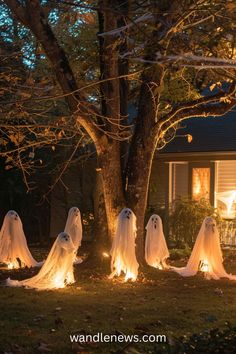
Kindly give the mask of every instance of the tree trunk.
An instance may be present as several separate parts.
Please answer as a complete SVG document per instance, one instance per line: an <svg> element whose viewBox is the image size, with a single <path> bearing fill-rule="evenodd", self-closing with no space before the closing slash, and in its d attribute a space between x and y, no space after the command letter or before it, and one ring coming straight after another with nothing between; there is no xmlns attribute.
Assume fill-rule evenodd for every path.
<svg viewBox="0 0 236 354"><path fill-rule="evenodd" d="M129 164L129 168L127 176L128 177L127 192L126 196L127 204L133 211L137 218L137 239L136 243L137 247L137 251L136 252L139 263L142 264L144 263L144 225L145 213L147 205L149 183L151 171L153 156L155 152L156 143L154 138L149 140L145 146L141 145L136 140L136 143L132 145L132 151L130 152L128 166Z"/></svg>
<svg viewBox="0 0 236 354"><path fill-rule="evenodd" d="M120 157L120 143L116 141L112 140L106 144L106 148L102 153L98 152L98 160L101 171L105 203L106 211L108 226L108 235L110 239L114 236L116 221L118 215L122 207L124 207L125 203L122 184L121 168Z"/></svg>

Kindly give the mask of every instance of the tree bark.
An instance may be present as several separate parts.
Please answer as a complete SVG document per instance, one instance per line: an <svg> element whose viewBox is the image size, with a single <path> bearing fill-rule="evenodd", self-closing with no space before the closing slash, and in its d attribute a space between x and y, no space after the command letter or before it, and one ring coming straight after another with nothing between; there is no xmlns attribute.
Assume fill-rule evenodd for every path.
<svg viewBox="0 0 236 354"><path fill-rule="evenodd" d="M127 191L126 196L128 206L132 209L135 214L137 218L137 243L136 241L137 249L137 257L140 264L144 263L144 225L145 213L147 205L149 183L151 171L152 163L153 156L155 152L155 145L156 147L155 139L150 140L145 147L137 143L134 144L132 148L132 153L130 153L130 157L128 163L129 167L128 178Z"/></svg>
<svg viewBox="0 0 236 354"><path fill-rule="evenodd" d="M101 169L103 187L108 226L108 233L110 240L114 235L117 215L118 215L121 209L125 205L125 201L123 191L121 172L120 155L120 143L117 141L108 140L102 153L98 153L98 158L99 166Z"/></svg>

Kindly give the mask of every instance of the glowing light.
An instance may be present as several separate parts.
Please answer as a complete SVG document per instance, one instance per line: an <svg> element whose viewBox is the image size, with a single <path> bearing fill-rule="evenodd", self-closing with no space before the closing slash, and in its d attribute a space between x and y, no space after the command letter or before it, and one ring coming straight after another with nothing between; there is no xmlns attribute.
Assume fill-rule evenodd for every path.
<svg viewBox="0 0 236 354"><path fill-rule="evenodd" d="M124 282L126 282L129 280L134 281L137 279L137 275L136 275L129 269L124 265L120 256L117 256L114 266L115 267L115 271L109 276L110 279L114 277L116 274L116 276L120 276L122 272L125 274Z"/></svg>
<svg viewBox="0 0 236 354"><path fill-rule="evenodd" d="M15 269L19 268L18 262L10 262L7 264L7 268L10 269Z"/></svg>
<svg viewBox="0 0 236 354"><path fill-rule="evenodd" d="M54 279L54 283L56 288L63 288L65 287L64 276L63 274L57 274Z"/></svg>
<svg viewBox="0 0 236 354"><path fill-rule="evenodd" d="M216 198L225 205L226 209L221 211L220 213L222 218L229 219L234 219L235 217L235 213L234 204L236 201L236 190L232 190L225 192L217 193Z"/></svg>
<svg viewBox="0 0 236 354"><path fill-rule="evenodd" d="M209 199L210 183L210 169L208 168L193 168L192 173L192 195L194 200L198 200L202 198Z"/></svg>
<svg viewBox="0 0 236 354"><path fill-rule="evenodd" d="M163 270L163 266L159 263L154 263L152 266L160 270Z"/></svg>
<svg viewBox="0 0 236 354"><path fill-rule="evenodd" d="M67 273L66 278L66 284L73 284L75 281L73 271L71 271Z"/></svg>
<svg viewBox="0 0 236 354"><path fill-rule="evenodd" d="M209 265L207 261L206 260L202 260L204 261L201 261L200 267L200 271L205 272L209 272Z"/></svg>
<svg viewBox="0 0 236 354"><path fill-rule="evenodd" d="M134 281L136 281L137 276L131 272L127 270L125 277L125 282L129 280Z"/></svg>
<svg viewBox="0 0 236 354"><path fill-rule="evenodd" d="M103 252L102 255L104 258L109 258L110 257L108 253L107 252Z"/></svg>

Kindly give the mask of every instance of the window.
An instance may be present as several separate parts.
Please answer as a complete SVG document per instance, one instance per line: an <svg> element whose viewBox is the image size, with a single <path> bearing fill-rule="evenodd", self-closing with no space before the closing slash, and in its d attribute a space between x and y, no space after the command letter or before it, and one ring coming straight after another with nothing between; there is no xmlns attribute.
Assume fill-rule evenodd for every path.
<svg viewBox="0 0 236 354"><path fill-rule="evenodd" d="M199 200L203 198L207 200L210 200L210 168L194 167L192 169L192 198L195 200Z"/></svg>

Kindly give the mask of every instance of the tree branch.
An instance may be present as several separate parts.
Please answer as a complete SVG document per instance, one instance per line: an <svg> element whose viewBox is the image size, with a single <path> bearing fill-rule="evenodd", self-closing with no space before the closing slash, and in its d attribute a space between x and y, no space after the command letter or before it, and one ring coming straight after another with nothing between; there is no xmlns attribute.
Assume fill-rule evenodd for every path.
<svg viewBox="0 0 236 354"><path fill-rule="evenodd" d="M98 145L98 141L102 138L103 134L97 127L92 117L95 117L97 113L95 107L88 102L87 98L78 92L78 87L74 75L64 51L59 44L48 22L43 9L40 5L39 1L37 0L26 1L26 7L21 6L17 0L5 0L5 2L16 17L23 25L29 28L43 47L46 54L54 70L58 82L64 94L68 94L65 98L72 113L76 116L77 120L90 136L94 143ZM71 93L76 91L76 94Z"/></svg>
<svg viewBox="0 0 236 354"><path fill-rule="evenodd" d="M221 116L225 114L233 108L236 104L236 98L235 94L236 88L236 84L234 83L230 86L229 90L224 93L218 93L214 95L207 96L191 102L180 104L174 109L159 120L154 130L154 134L156 137L160 136L164 136L167 131L171 128L175 126L180 122L186 119L196 117Z"/></svg>

